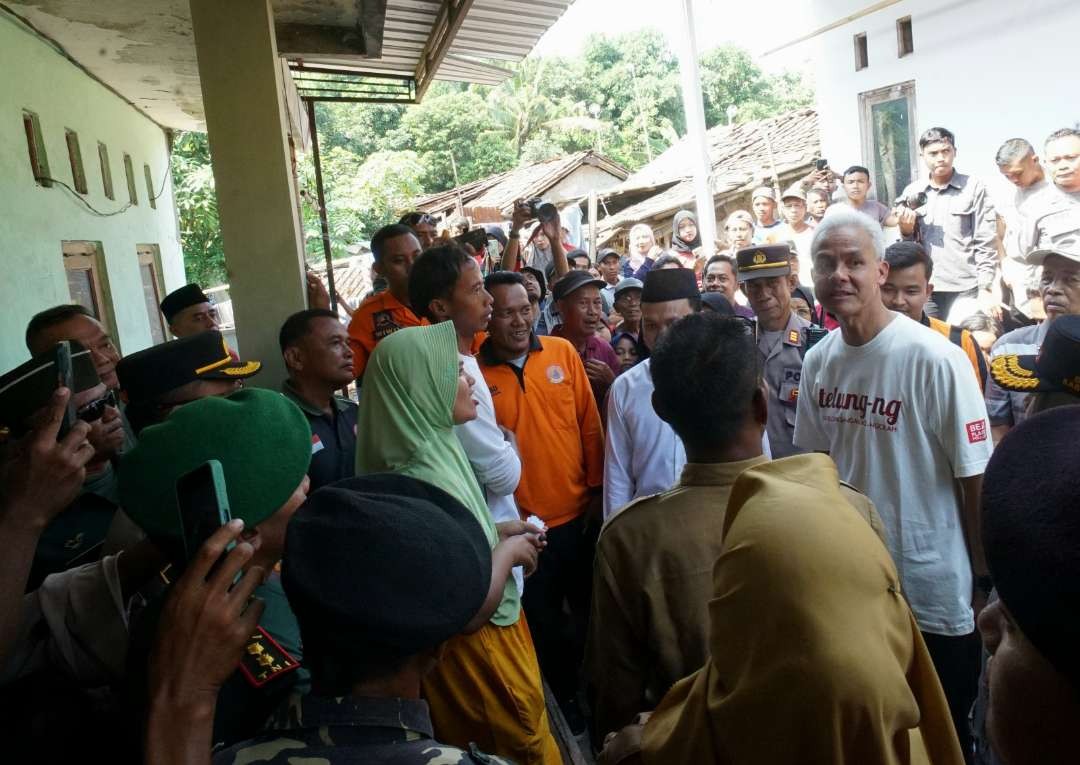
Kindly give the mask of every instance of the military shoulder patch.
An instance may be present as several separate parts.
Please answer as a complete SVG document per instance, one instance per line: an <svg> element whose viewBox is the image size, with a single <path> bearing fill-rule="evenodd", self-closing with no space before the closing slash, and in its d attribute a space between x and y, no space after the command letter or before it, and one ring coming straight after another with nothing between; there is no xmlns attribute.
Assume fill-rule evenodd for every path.
<svg viewBox="0 0 1080 765"><path fill-rule="evenodd" d="M796 330L789 330L788 341L790 344L797 345L801 344L800 341L800 333Z"/></svg>
<svg viewBox="0 0 1080 765"><path fill-rule="evenodd" d="M298 668L300 664L272 638L262 627L258 627L245 648L239 667L244 676L253 687L260 688L277 678Z"/></svg>

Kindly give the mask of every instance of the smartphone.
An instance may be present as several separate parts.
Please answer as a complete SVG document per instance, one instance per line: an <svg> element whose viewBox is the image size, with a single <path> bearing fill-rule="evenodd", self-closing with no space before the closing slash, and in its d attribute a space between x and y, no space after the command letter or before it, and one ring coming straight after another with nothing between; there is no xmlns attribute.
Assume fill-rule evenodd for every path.
<svg viewBox="0 0 1080 765"><path fill-rule="evenodd" d="M176 493L181 523L185 562L190 561L210 536L231 520L231 516L222 467L219 461L209 460L194 470L181 476L176 483ZM230 543L226 552L233 547L235 543Z"/></svg>
<svg viewBox="0 0 1080 765"><path fill-rule="evenodd" d="M815 167L817 171L825 170L828 166L828 161L825 159L817 159L815 162Z"/></svg>
<svg viewBox="0 0 1080 765"><path fill-rule="evenodd" d="M462 245L469 244L477 254L481 254L485 251L487 244L487 234L485 230L481 228L476 228L454 237L454 241Z"/></svg>
<svg viewBox="0 0 1080 765"><path fill-rule="evenodd" d="M57 373L57 387L65 387L71 392L63 415L58 433L58 440L64 438L76 422L77 412L74 401L75 395L70 341L61 341L56 348L55 362Z"/></svg>
<svg viewBox="0 0 1080 765"><path fill-rule="evenodd" d="M76 410L74 402L73 364L70 343L64 341L24 363L0 377L0 427L7 428L11 437L18 438L30 431L32 415L50 404L54 392L62 385L72 391L57 437L63 438L76 421Z"/></svg>

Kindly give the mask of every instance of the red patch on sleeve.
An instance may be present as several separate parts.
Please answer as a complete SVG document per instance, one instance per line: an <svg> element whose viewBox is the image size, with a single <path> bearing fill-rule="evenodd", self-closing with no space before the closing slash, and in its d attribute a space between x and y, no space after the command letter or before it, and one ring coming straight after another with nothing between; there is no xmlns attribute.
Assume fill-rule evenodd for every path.
<svg viewBox="0 0 1080 765"><path fill-rule="evenodd" d="M972 444L985 441L987 438L987 428L985 420L978 420L966 424L968 440Z"/></svg>

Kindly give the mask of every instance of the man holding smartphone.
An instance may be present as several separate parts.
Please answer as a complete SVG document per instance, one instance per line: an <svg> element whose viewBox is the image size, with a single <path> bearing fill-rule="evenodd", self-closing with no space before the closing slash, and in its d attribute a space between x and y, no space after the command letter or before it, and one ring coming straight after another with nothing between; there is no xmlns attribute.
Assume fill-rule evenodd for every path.
<svg viewBox="0 0 1080 765"><path fill-rule="evenodd" d="M143 432L138 446L122 458L119 490L125 512L151 539L173 548L192 524L177 496L177 481L211 459L220 463L232 517L245 523L239 541L250 545L250 556L244 568L258 567L270 574L254 594L266 603L257 628L248 635L241 660L216 695L212 742L229 744L254 736L277 705L295 685L302 653L297 622L286 602L275 567L284 550L286 526L307 495L311 431L303 414L292 402L276 392L252 388L224 397L212 396L180 406L162 423ZM150 603L131 627L130 666L146 667L167 591ZM147 707L145 676L129 678L137 709ZM163 572L163 578L172 583L180 573L172 569ZM183 641L185 634L173 634L174 641Z"/></svg>

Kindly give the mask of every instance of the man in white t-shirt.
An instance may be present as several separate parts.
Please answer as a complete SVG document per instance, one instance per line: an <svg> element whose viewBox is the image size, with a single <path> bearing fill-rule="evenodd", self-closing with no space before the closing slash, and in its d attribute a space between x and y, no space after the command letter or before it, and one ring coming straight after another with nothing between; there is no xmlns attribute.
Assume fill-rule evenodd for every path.
<svg viewBox="0 0 1080 765"><path fill-rule="evenodd" d="M853 210L837 210L824 217L812 243L817 298L840 322L840 331L831 333L807 353L803 365L794 441L802 449L830 452L842 478L870 497L884 521L887 544L900 574L902 589L916 617L940 677L965 751L971 751L966 715L976 695L981 645L975 630L973 606L983 603L990 584L979 532L979 507L982 475L992 449L987 411L966 355L945 337L885 307L879 293L888 273L882 229L872 218Z"/></svg>

